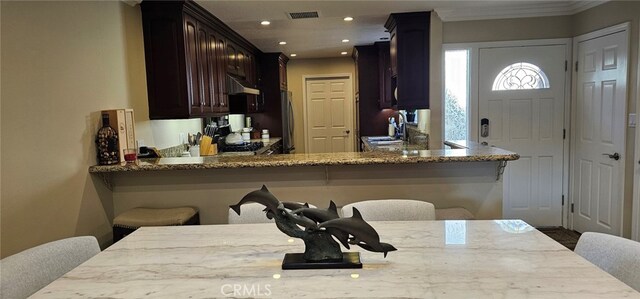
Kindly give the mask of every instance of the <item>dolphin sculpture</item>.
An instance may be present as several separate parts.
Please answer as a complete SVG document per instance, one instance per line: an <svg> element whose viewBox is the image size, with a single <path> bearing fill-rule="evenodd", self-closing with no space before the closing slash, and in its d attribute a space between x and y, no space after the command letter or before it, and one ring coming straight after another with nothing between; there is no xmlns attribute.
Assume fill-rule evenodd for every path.
<svg viewBox="0 0 640 299"><path fill-rule="evenodd" d="M281 202L284 206L286 208L290 210L293 210L303 208L308 208L310 204L306 203L302 204L295 202ZM273 213L270 213L270 209L269 207L265 207L267 208L263 209L263 212L266 212L266 215L268 219L272 219L273 217Z"/></svg>
<svg viewBox="0 0 640 299"><path fill-rule="evenodd" d="M337 208L334 202L331 200L328 209L307 208L303 208L292 211L293 214L299 214L311 219L319 223L325 222L330 220L340 218L337 212ZM338 229L332 228L327 228L326 230L335 237L344 246L348 249L351 249L348 242L349 234Z"/></svg>
<svg viewBox="0 0 640 299"><path fill-rule="evenodd" d="M285 208L289 209L290 210L295 210L303 208L309 208L309 204L307 203L301 204L297 202L282 202Z"/></svg>
<svg viewBox="0 0 640 299"><path fill-rule="evenodd" d="M390 244L380 242L380 237L373 227L363 220L361 213L354 206L353 211L353 216L349 218L339 218L326 221L319 224L318 227L328 229L332 228L340 230L353 236L355 241L351 243L373 252L383 252L385 258L388 252L398 250Z"/></svg>
<svg viewBox="0 0 640 299"><path fill-rule="evenodd" d="M330 200L330 205L328 209L308 208L310 207L303 208L299 208L292 211L293 214L301 214L319 223L334 219L339 218L339 216L337 212L337 208L334 202Z"/></svg>
<svg viewBox="0 0 640 299"><path fill-rule="evenodd" d="M264 184L260 190L253 191L244 196L237 204L228 206L232 209L239 215L241 214L240 206L248 202L255 202L261 204L265 206L267 211L267 216L269 216L268 212L277 213L278 211L278 207L280 203L278 199L274 196L269 191Z"/></svg>
<svg viewBox="0 0 640 299"><path fill-rule="evenodd" d="M283 203L280 203L279 207L278 205L278 210L280 214L294 221L295 224L305 227L305 229L317 229L317 222L309 218L302 215L297 215L290 212L286 210Z"/></svg>

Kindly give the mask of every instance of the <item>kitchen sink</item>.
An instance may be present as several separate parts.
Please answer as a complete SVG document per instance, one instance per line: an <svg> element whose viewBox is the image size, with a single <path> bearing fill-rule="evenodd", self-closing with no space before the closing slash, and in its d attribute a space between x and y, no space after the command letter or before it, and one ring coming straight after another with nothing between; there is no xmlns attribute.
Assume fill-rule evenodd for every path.
<svg viewBox="0 0 640 299"><path fill-rule="evenodd" d="M395 139L395 138L387 136L369 136L371 137L366 137L369 142L373 142L388 141L399 141Z"/></svg>
<svg viewBox="0 0 640 299"><path fill-rule="evenodd" d="M369 142L375 145L391 145L402 144L405 142L402 140L393 140L385 141L387 140L384 140L380 141L371 141Z"/></svg>

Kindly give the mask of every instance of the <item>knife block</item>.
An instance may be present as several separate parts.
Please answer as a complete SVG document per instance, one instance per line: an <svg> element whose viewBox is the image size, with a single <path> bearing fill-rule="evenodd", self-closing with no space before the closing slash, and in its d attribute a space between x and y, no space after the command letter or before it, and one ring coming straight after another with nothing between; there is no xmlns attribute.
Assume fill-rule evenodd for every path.
<svg viewBox="0 0 640 299"><path fill-rule="evenodd" d="M209 136L203 136L200 145L200 156L210 156L217 155L218 151L216 143L213 143L213 139Z"/></svg>

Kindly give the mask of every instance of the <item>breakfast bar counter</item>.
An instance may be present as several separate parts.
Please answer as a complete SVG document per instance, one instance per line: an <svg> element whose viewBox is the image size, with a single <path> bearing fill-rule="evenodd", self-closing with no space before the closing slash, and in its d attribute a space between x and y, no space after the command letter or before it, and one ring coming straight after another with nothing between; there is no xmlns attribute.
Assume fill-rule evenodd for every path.
<svg viewBox="0 0 640 299"><path fill-rule="evenodd" d="M265 185L284 200L306 202L316 205L324 205L329 198L339 206L362 200L390 198L406 198L431 202L438 208L462 207L468 210L478 219L496 219L502 216L502 174L508 162L519 159L518 154L503 149L475 144L468 144L463 148L453 149L381 151L313 154L298 154L141 159L134 164L90 167L89 171L100 186L106 187L102 197L102 202L112 218L127 210L137 207L156 207L163 208L181 206L198 207L202 224L227 223L228 206L239 200L244 194Z"/></svg>
<svg viewBox="0 0 640 299"><path fill-rule="evenodd" d="M95 173L176 170L213 169L238 168L286 167L299 166L321 166L354 165L399 164L434 163L462 162L510 161L519 159L518 154L505 150L488 146L476 145L472 147L455 149L385 151L330 153L271 155L267 156L258 155L246 156L216 156L185 158L173 158L141 159L134 164L91 166L88 172Z"/></svg>

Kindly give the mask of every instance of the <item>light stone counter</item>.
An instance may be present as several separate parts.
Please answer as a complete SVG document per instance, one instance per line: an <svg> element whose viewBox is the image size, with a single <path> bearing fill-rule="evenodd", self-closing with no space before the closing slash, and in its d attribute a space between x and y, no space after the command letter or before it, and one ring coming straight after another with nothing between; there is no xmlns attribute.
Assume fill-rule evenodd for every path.
<svg viewBox="0 0 640 299"><path fill-rule="evenodd" d="M523 222L512 221L478 221L370 222L378 231L383 241L393 244L398 250L383 258L382 254L368 252L353 246L361 255L364 269L318 270L280 270L281 262L285 253L303 251L303 243L298 239L290 239L271 224L219 225L176 227L149 227L140 229L36 293L32 298L250 298L564 298L639 298L640 294Z"/></svg>

